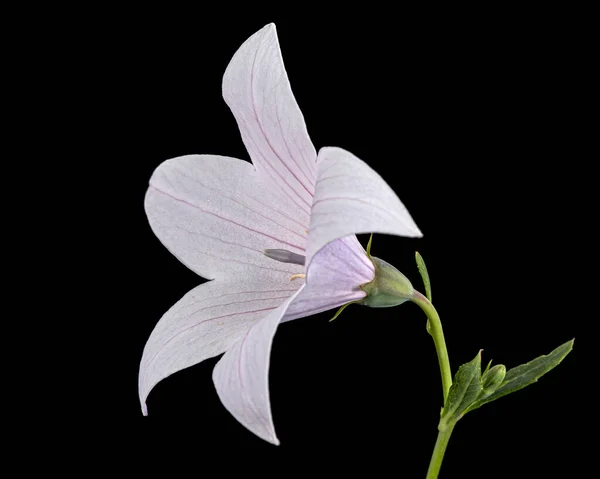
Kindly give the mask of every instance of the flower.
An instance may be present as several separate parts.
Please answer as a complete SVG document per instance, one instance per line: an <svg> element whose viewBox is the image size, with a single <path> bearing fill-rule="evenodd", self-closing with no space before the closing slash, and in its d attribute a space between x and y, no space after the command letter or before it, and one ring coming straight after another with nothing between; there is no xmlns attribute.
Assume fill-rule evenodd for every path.
<svg viewBox="0 0 600 479"><path fill-rule="evenodd" d="M279 323L325 311L366 297L367 293L360 287L374 280L376 269L354 234L376 232L412 237L422 235L404 206L384 180L367 165L344 149L327 147L316 153L285 72L274 23L267 25L249 38L236 52L223 76L223 96L235 117L252 162L212 155L190 155L167 160L153 172L145 200L145 208L151 228L168 250L195 273L211 280L191 290L162 316L146 343L139 370L139 395L144 415L148 412L144 401L155 384L169 375L225 352L213 370L213 381L222 403L240 423L262 439L278 445L271 414L268 381L271 344Z"/></svg>

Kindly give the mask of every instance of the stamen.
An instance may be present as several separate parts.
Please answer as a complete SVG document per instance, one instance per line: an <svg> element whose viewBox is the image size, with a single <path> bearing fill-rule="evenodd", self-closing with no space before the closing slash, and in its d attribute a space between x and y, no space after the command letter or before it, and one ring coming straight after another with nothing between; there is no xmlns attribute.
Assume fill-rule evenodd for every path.
<svg viewBox="0 0 600 479"><path fill-rule="evenodd" d="M262 251L264 255L279 262L296 264L301 265L305 265L305 256L291 252L287 250L283 249L266 249Z"/></svg>
<svg viewBox="0 0 600 479"><path fill-rule="evenodd" d="M296 274L290 277L290 281L291 281L298 278L304 278L307 276L304 274Z"/></svg>

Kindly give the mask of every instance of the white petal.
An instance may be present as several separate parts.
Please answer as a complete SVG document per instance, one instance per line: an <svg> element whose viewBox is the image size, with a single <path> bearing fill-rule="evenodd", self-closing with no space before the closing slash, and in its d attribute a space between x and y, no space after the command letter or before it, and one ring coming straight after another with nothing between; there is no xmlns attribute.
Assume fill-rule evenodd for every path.
<svg viewBox="0 0 600 479"><path fill-rule="evenodd" d="M277 262L263 255L261 250L269 248L280 248L304 255L308 225L293 216L293 205L288 200L280 198L259 180L255 170L250 163L230 158L210 155L191 155L172 159L164 162L154 171L145 200L145 208L152 229L164 245L183 263L198 274L207 278L267 277L287 282L290 276L303 271L302 266Z"/></svg>
<svg viewBox="0 0 600 479"><path fill-rule="evenodd" d="M269 368L272 341L279 323L325 311L365 297L365 292L360 289L360 285L372 281L375 273L373 265L355 236L353 235L332 242L320 250L315 256L308 271L307 282L298 292L278 308L250 328L240 341L228 350L215 367L213 374L214 383L222 403L239 422L259 437L273 444L279 444L274 428L269 395Z"/></svg>
<svg viewBox="0 0 600 479"><path fill-rule="evenodd" d="M344 236L361 233L384 233L409 237L420 237L422 234L405 207L394 192L381 177L365 163L350 153L340 148L326 147L319 151L317 167L317 182L311 217L306 259L307 266L317 251L331 241Z"/></svg>
<svg viewBox="0 0 600 479"><path fill-rule="evenodd" d="M226 70L223 80L223 96L236 119L245 145L260 176L277 188L294 203L297 216L301 221L307 221L314 193L316 169L316 152L308 135L303 116L292 93L283 61L274 24L269 24L249 38L236 52Z"/></svg>
<svg viewBox="0 0 600 479"><path fill-rule="evenodd" d="M297 287L289 282L282 284L265 282L258 284L254 281L249 281L232 283L219 281L212 281L194 288L172 307L160 320L151 334L146 344L140 366L139 377L139 393L142 409L146 414L145 401L150 391L159 381L176 372L196 364L206 359L222 353L235 343L255 324L262 318L274 311L294 293Z"/></svg>
<svg viewBox="0 0 600 479"><path fill-rule="evenodd" d="M218 395L226 408L242 425L261 438L278 446L279 442L275 434L270 405L268 378L272 341L281 319L285 313L290 299L278 308L248 329L239 341L228 350L215 367L213 373L213 379Z"/></svg>
<svg viewBox="0 0 600 479"><path fill-rule="evenodd" d="M213 374L213 378L217 392L222 402L229 412L244 426L259 437L274 444L279 444L274 427L270 404L268 377L270 362L270 355L273 338L280 322L307 316L337 307L352 301L363 299L366 294L360 289L360 285L372 281L374 274L374 268L355 235L332 242L316 254L308 273L307 282L297 293L278 308L250 328L239 342L230 348L216 365Z"/></svg>

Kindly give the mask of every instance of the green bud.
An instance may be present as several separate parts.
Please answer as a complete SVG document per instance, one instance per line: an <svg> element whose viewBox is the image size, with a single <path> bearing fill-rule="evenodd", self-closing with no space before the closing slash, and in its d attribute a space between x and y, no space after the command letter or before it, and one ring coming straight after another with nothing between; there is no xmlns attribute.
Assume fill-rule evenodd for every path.
<svg viewBox="0 0 600 479"><path fill-rule="evenodd" d="M481 382L483 389L482 397L486 397L490 395L500 386L504 379L506 374L506 366L500 364L493 367L486 372L481 378Z"/></svg>
<svg viewBox="0 0 600 479"><path fill-rule="evenodd" d="M362 289L367 293L367 297L362 301L362 305L373 307L389 307L398 305L412 298L414 292L414 288L408 279L392 265L376 257L370 256L375 268L375 277L373 281L362 286Z"/></svg>

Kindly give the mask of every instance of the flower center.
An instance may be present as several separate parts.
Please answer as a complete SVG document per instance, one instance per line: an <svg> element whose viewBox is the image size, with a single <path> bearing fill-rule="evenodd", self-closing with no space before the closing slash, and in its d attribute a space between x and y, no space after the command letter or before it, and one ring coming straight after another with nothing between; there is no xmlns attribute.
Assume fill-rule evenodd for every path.
<svg viewBox="0 0 600 479"><path fill-rule="evenodd" d="M305 266L305 256L294 253L284 249L266 249L262 251L264 255L279 262L295 264ZM290 277L290 281L299 278L304 278L307 276L304 274L295 274Z"/></svg>

